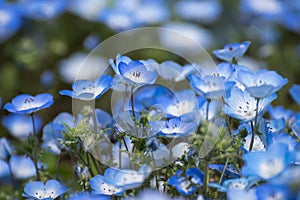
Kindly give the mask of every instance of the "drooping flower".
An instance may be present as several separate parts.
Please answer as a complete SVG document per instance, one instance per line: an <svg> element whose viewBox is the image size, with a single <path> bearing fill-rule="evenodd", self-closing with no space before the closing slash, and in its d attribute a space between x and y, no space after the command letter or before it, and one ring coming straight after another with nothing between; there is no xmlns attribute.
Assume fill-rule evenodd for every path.
<svg viewBox="0 0 300 200"><path fill-rule="evenodd" d="M61 90L59 93L62 95L69 96L76 99L85 100L93 100L98 98L101 96L111 87L112 83L112 77L107 75L104 75L93 81L87 80L79 80L74 82L72 86L73 91L69 90Z"/></svg>
<svg viewBox="0 0 300 200"><path fill-rule="evenodd" d="M254 73L248 70L240 70L238 73L238 77L240 82L244 85L246 90L254 97L260 99L266 97L279 90L285 85L287 84L288 80L287 78L284 78L278 74L274 71L263 70L259 70L255 72Z"/></svg>
<svg viewBox="0 0 300 200"><path fill-rule="evenodd" d="M185 171L185 174L182 170L178 170L176 173L176 174L169 178L168 183L170 185L175 187L179 193L185 196L188 196L195 192L198 188L202 186L204 177L203 173L198 169L196 168L191 168Z"/></svg>
<svg viewBox="0 0 300 200"><path fill-rule="evenodd" d="M241 173L245 176L257 176L263 179L271 179L278 175L288 166L294 161L294 154L288 151L288 147L284 144L280 143L276 143L268 147L267 151L261 152L262 151L252 152L245 153L243 157L245 164L242 169Z"/></svg>
<svg viewBox="0 0 300 200"><path fill-rule="evenodd" d="M225 104L222 109L228 115L234 118L241 120L245 122L250 121L254 119L257 111L258 115L262 114L267 107L273 100L277 98L277 95L274 93L267 97L260 100L258 104L258 110L256 111L257 107L256 109L257 100L253 97L246 91L242 91L242 90L237 88L233 88L231 91L231 96L227 98L225 98Z"/></svg>
<svg viewBox="0 0 300 200"><path fill-rule="evenodd" d="M289 91L295 102L297 102L300 106L300 85L296 84L294 84L289 90Z"/></svg>
<svg viewBox="0 0 300 200"><path fill-rule="evenodd" d="M228 62L232 62L233 59L237 60L240 57L246 52L248 48L251 43L250 41L244 41L246 42L238 43L233 43L225 45L223 49L214 50L213 53L214 55L220 59Z"/></svg>
<svg viewBox="0 0 300 200"><path fill-rule="evenodd" d="M24 140L31 134L33 134L33 125L32 120L30 116L22 115L13 114L5 116L1 119L3 126L15 137ZM42 122L41 118L39 116L35 115L34 118L36 134L37 133L39 132L41 128Z"/></svg>
<svg viewBox="0 0 300 200"><path fill-rule="evenodd" d="M49 107L54 103L52 95L47 93L42 93L44 94L39 94L35 96L32 96L28 94L23 94L19 95L14 98L13 98L11 103L7 103L4 105L4 109L5 109L12 113L19 114L31 114L36 112L42 109L48 108Z"/></svg>
<svg viewBox="0 0 300 200"><path fill-rule="evenodd" d="M49 180L44 184L43 182L39 181L30 182L26 184L24 188L24 192L22 195L22 196L30 199L39 200L51 200L55 199L60 196L66 192L66 187L62 184L56 180Z"/></svg>

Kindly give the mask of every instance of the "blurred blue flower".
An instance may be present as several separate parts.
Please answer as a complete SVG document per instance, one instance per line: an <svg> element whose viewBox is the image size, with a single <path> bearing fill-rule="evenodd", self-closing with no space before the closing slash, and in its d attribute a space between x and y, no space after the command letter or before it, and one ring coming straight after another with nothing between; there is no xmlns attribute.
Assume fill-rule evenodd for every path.
<svg viewBox="0 0 300 200"><path fill-rule="evenodd" d="M279 133L283 131L286 127L286 122L284 118L279 118L281 119L272 119L266 122L266 128L267 128L269 133Z"/></svg>
<svg viewBox="0 0 300 200"><path fill-rule="evenodd" d="M227 192L227 199L230 200L242 200L240 199L247 200L257 200L256 193L256 192L255 188L252 188L248 190L240 190L232 189Z"/></svg>
<svg viewBox="0 0 300 200"><path fill-rule="evenodd" d="M97 45L100 44L101 40L98 34L94 33L93 33L89 35L84 39L84 43L83 43L86 50L89 51L94 50L92 49L96 48Z"/></svg>
<svg viewBox="0 0 300 200"><path fill-rule="evenodd" d="M117 187L110 183L109 183L106 181L104 176L100 175L96 175L96 176L90 179L90 186L92 190L92 194L97 195L105 195L109 196L114 195L119 196L125 192L125 189L121 186L122 187Z"/></svg>
<svg viewBox="0 0 300 200"><path fill-rule="evenodd" d="M254 119L256 115L256 108L257 100L253 97L246 91L242 91L242 90L237 88L233 88L231 91L231 96L227 98L225 98L225 104L222 109L228 115L234 118L241 120L245 122L250 121ZM258 115L262 114L267 107L273 100L277 98L277 96L274 92L273 94L267 97L260 100L258 106Z"/></svg>
<svg viewBox="0 0 300 200"><path fill-rule="evenodd" d="M296 165L292 165L290 166L286 169L278 176L274 179L271 180L271 183L274 184L292 185L296 185L299 184L300 176L300 165L298 164Z"/></svg>
<svg viewBox="0 0 300 200"><path fill-rule="evenodd" d="M29 135L32 134L33 134L33 125L32 120L30 116L14 114L9 114L11 115L3 116L1 120L3 125L14 137L24 140L26 140ZM42 120L39 116L35 115L34 117L35 127L36 133L39 133L40 130L42 125Z"/></svg>
<svg viewBox="0 0 300 200"><path fill-rule="evenodd" d="M266 134L266 142L268 146L269 146L276 143L281 143L287 145L289 151L293 151L297 143L295 139L290 135L287 133L274 133L267 131Z"/></svg>
<svg viewBox="0 0 300 200"><path fill-rule="evenodd" d="M138 61L132 61L127 64L123 62L120 62L118 66L118 67L120 74L121 75L130 83L136 85L146 84L150 84L154 82L156 79L157 75L155 71L147 69L145 65L142 62Z"/></svg>
<svg viewBox="0 0 300 200"><path fill-rule="evenodd" d="M160 135L167 137L184 137L189 134L193 132L197 129L198 126L199 125L193 122L185 122L183 121L179 118L173 118L166 121L164 126L161 130L159 134Z"/></svg>
<svg viewBox="0 0 300 200"><path fill-rule="evenodd" d="M69 128L73 128L75 126L75 122L72 115L68 113L64 112L62 112L54 118L54 120L48 124L43 128L43 138L42 148L46 149L50 152L54 154L60 154L62 149L65 147L62 145L60 140L64 140L63 133L65 131L67 131L67 127L65 126L66 124Z"/></svg>
<svg viewBox="0 0 300 200"><path fill-rule="evenodd" d="M284 199L289 200L294 199L292 193L287 185L279 184L281 185L269 184L263 184L256 187L256 192L257 198L258 200L262 199Z"/></svg>
<svg viewBox="0 0 300 200"><path fill-rule="evenodd" d="M180 16L182 18L188 20L193 20L197 22L204 23L212 23L216 21L219 18L222 11L222 7L219 1L217 0L210 1L206 0L202 1L198 1L194 0L186 1L181 0L174 5L176 14Z"/></svg>
<svg viewBox="0 0 300 200"><path fill-rule="evenodd" d="M13 151L13 147L12 147L7 139L3 137L4 138L0 138L0 159L7 160L11 156Z"/></svg>
<svg viewBox="0 0 300 200"><path fill-rule="evenodd" d="M241 171L244 176L257 176L263 179L271 179L275 177L285 170L285 168L291 164L294 160L294 154L288 151L288 149L287 145L280 143L276 143L268 147L267 151L263 152L249 152L243 155L243 157L245 164L242 169Z"/></svg>
<svg viewBox="0 0 300 200"><path fill-rule="evenodd" d="M293 133L295 133L299 140L300 138L300 120L297 120L296 122L291 125L291 126Z"/></svg>
<svg viewBox="0 0 300 200"><path fill-rule="evenodd" d="M0 1L0 43L4 42L6 40L14 35L21 26L21 18L20 13L16 6L3 4Z"/></svg>
<svg viewBox="0 0 300 200"><path fill-rule="evenodd" d="M9 167L8 163L1 159L0 160L0 184L3 183L9 183L11 180L11 176Z"/></svg>
<svg viewBox="0 0 300 200"><path fill-rule="evenodd" d="M66 0L22 0L20 3L20 9L23 15L29 18L36 20L42 20L44 21L52 19L59 16L60 15L65 11L67 4L66 5Z"/></svg>
<svg viewBox="0 0 300 200"><path fill-rule="evenodd" d="M238 77L240 81L245 87L246 90L254 97L259 99L270 95L275 92L276 92L282 88L283 86L287 84L288 80L287 78L284 78L278 74L274 71L263 70L259 70L254 73L248 70L249 71L243 70L242 70L238 72Z"/></svg>
<svg viewBox="0 0 300 200"><path fill-rule="evenodd" d="M229 178L239 178L240 176L240 175L238 171L234 165L230 164L229 163L226 167L224 174L226 176ZM223 164L209 164L209 168L215 170L216 170L220 173L222 173L224 169L225 165Z"/></svg>
<svg viewBox="0 0 300 200"><path fill-rule="evenodd" d="M272 107L274 106L269 106L268 109L269 114L272 120L273 119L279 119L284 118L286 122L287 121L292 117L293 113L294 115L293 111L286 109L283 107L279 105L280 106Z"/></svg>
<svg viewBox="0 0 300 200"><path fill-rule="evenodd" d="M101 0L103 1L95 0L84 0L86 1L78 0L73 0L71 1L67 1L67 9L71 12L83 18L84 19L92 21L96 21L99 15L105 7L106 5L109 1L107 0Z"/></svg>
<svg viewBox="0 0 300 200"><path fill-rule="evenodd" d="M236 60L239 58L246 52L248 48L251 43L252 42L246 41L245 42L239 43L232 43L225 45L223 49L218 49L213 51L213 53L216 57L220 59L228 62L232 62L234 58Z"/></svg>
<svg viewBox="0 0 300 200"><path fill-rule="evenodd" d="M24 192L22 195L22 196L30 199L39 200L51 200L55 199L65 193L67 189L66 188L66 187L56 180L49 180L44 184L43 182L39 181L30 182L26 184L24 188Z"/></svg>
<svg viewBox="0 0 300 200"><path fill-rule="evenodd" d="M59 93L62 95L69 96L76 99L85 100L93 100L98 98L101 96L111 87L112 83L112 77L107 75L104 75L93 81L87 80L81 80L75 81L72 86L73 91L69 90L61 90Z"/></svg>
<svg viewBox="0 0 300 200"><path fill-rule="evenodd" d="M28 94L23 94L19 95L14 98L13 98L11 103L6 103L4 107L4 109L5 109L12 113L19 114L31 114L36 112L42 109L48 108L49 107L54 103L52 95L47 93L42 93L44 94L39 94L35 96L32 96Z"/></svg>
<svg viewBox="0 0 300 200"><path fill-rule="evenodd" d="M214 187L218 189L218 190L222 192L226 192L229 190L247 190L256 183L260 180L259 178L250 176L246 178L245 178L229 179L223 181L221 185L217 183L209 183L210 188L211 187Z"/></svg>
<svg viewBox="0 0 300 200"><path fill-rule="evenodd" d="M289 91L295 102L300 105L300 85L296 84L294 84L289 90Z"/></svg>
<svg viewBox="0 0 300 200"><path fill-rule="evenodd" d="M168 181L168 184L175 187L179 193L185 196L188 196L195 192L198 188L202 186L204 177L203 173L198 169L196 168L189 168L191 169L187 169L185 173L181 170L177 171L175 175L171 176Z"/></svg>
<svg viewBox="0 0 300 200"><path fill-rule="evenodd" d="M45 70L40 76L40 82L42 86L46 88L50 88L52 85L53 87L53 85L55 81L55 75L53 71L51 70Z"/></svg>
<svg viewBox="0 0 300 200"><path fill-rule="evenodd" d="M69 200L109 200L111 199L110 196L104 195L91 195L90 193L86 192L79 192L81 193L74 194L70 196Z"/></svg>
<svg viewBox="0 0 300 200"><path fill-rule="evenodd" d="M13 155L10 159L9 162L10 167L14 178L22 180L31 178L36 176L36 171L34 163L30 157L24 156Z"/></svg>
<svg viewBox="0 0 300 200"><path fill-rule="evenodd" d="M159 200L174 200L174 198L172 198L166 194L163 193L158 191L147 189L140 192L134 197L128 197L123 199L126 200L154 200L152 199ZM178 197L176 197L176 200L183 200L182 198Z"/></svg>

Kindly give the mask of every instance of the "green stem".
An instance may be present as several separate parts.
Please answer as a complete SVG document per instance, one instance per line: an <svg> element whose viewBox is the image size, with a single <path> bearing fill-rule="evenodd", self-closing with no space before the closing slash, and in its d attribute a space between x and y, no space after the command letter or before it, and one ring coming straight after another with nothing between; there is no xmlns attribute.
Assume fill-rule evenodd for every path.
<svg viewBox="0 0 300 200"><path fill-rule="evenodd" d="M157 177L156 165L154 157L153 151L151 151L151 155L153 163L154 169L155 181L156 185L156 189L159 190L158 175Z"/></svg>
<svg viewBox="0 0 300 200"><path fill-rule="evenodd" d="M38 136L36 132L35 125L34 114L31 114L33 129L33 150L32 155L33 159L36 172L37 178L35 179L40 180L40 176L38 166L38 144L39 140Z"/></svg>
<svg viewBox="0 0 300 200"><path fill-rule="evenodd" d="M219 182L219 184L221 184L226 170L229 160L229 157L226 161L223 169L222 172Z"/></svg>
<svg viewBox="0 0 300 200"><path fill-rule="evenodd" d="M209 175L209 163L207 159L205 159L204 164L204 186L203 184L204 190L204 195L207 196L208 196L208 191Z"/></svg>
<svg viewBox="0 0 300 200"><path fill-rule="evenodd" d="M251 121L251 125L252 133L250 144L249 151L252 151L253 146L254 142L255 132L253 121Z"/></svg>

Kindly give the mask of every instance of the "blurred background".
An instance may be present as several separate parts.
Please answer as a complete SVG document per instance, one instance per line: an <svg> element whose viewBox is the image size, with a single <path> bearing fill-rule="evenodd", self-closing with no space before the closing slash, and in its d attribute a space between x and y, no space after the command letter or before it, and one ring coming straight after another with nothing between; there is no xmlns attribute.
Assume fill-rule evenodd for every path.
<svg viewBox="0 0 300 200"><path fill-rule="evenodd" d="M2 106L20 93L36 94L46 92L50 93L54 96L55 104L50 108L40 112L43 120L40 124L46 124L62 111L72 112L72 99L57 94L59 90L70 89L82 61L93 48L101 42L119 32L139 27L164 27L176 30L188 35L203 46L210 54L215 49L219 49L228 43L234 42L251 41L252 43L245 57L238 63L255 69L266 68L276 71L289 79L289 84L278 94L279 98L274 102L290 109L300 110L287 92L293 83L300 83L300 1L290 0L176 0L6 0L0 0L0 96L2 100ZM151 54L151 51L146 51L142 58L154 58L159 62L171 59L167 54ZM91 74L98 63L103 61L101 57L90 58ZM166 35L162 35L161 39L167 45L175 45L176 41ZM3 125L0 129L1 136L12 137ZM189 45L185 44L182 48L186 51L193 51ZM0 115L3 119L8 113L2 109ZM131 53L130 57L139 59L139 54ZM103 99L109 99L110 93L106 93ZM214 58L217 63L221 62ZM180 60L175 60L182 64Z"/></svg>

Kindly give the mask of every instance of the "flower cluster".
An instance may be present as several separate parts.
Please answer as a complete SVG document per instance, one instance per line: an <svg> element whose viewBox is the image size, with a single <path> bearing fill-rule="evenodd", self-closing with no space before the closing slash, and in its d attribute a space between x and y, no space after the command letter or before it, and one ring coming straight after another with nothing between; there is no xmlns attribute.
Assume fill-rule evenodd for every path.
<svg viewBox="0 0 300 200"><path fill-rule="evenodd" d="M114 76L104 74L93 80L78 80L73 83L72 90L61 90L59 94L70 97L79 105L72 115L66 112L60 113L41 130L41 119L36 113L50 107L54 102L51 94L45 93L34 96L26 94L18 95L2 107L12 114L2 118L2 122L11 134L23 141L24 147L13 146L6 138L0 138L0 184L11 184L14 190L20 183L25 185L21 195L28 199L45 199L68 198L72 200L81 199L150 199L154 198L168 200L173 198L208 199L295 199L300 197L299 181L300 177L300 115L282 107L272 107L271 103L277 98L277 94L289 81L276 72L265 69L254 70L239 64L240 58L245 54L251 43L246 42L227 44L224 48L213 51L214 56L223 61L215 67L205 68L195 63L182 66L172 61L159 63L152 59L144 60L134 60L124 55L117 55L116 59L109 60ZM123 94L112 100L112 113L94 107L110 89L114 94ZM71 179L78 183L76 187L62 185L72 182L60 176L62 165L68 162L72 163L74 172ZM300 85L293 85L290 90L291 96L300 104ZM48 167L47 156L58 160L55 174ZM189 88L175 87L183 84L184 80ZM149 187L160 192L144 189ZM165 85L160 84L162 80L166 81Z"/></svg>

